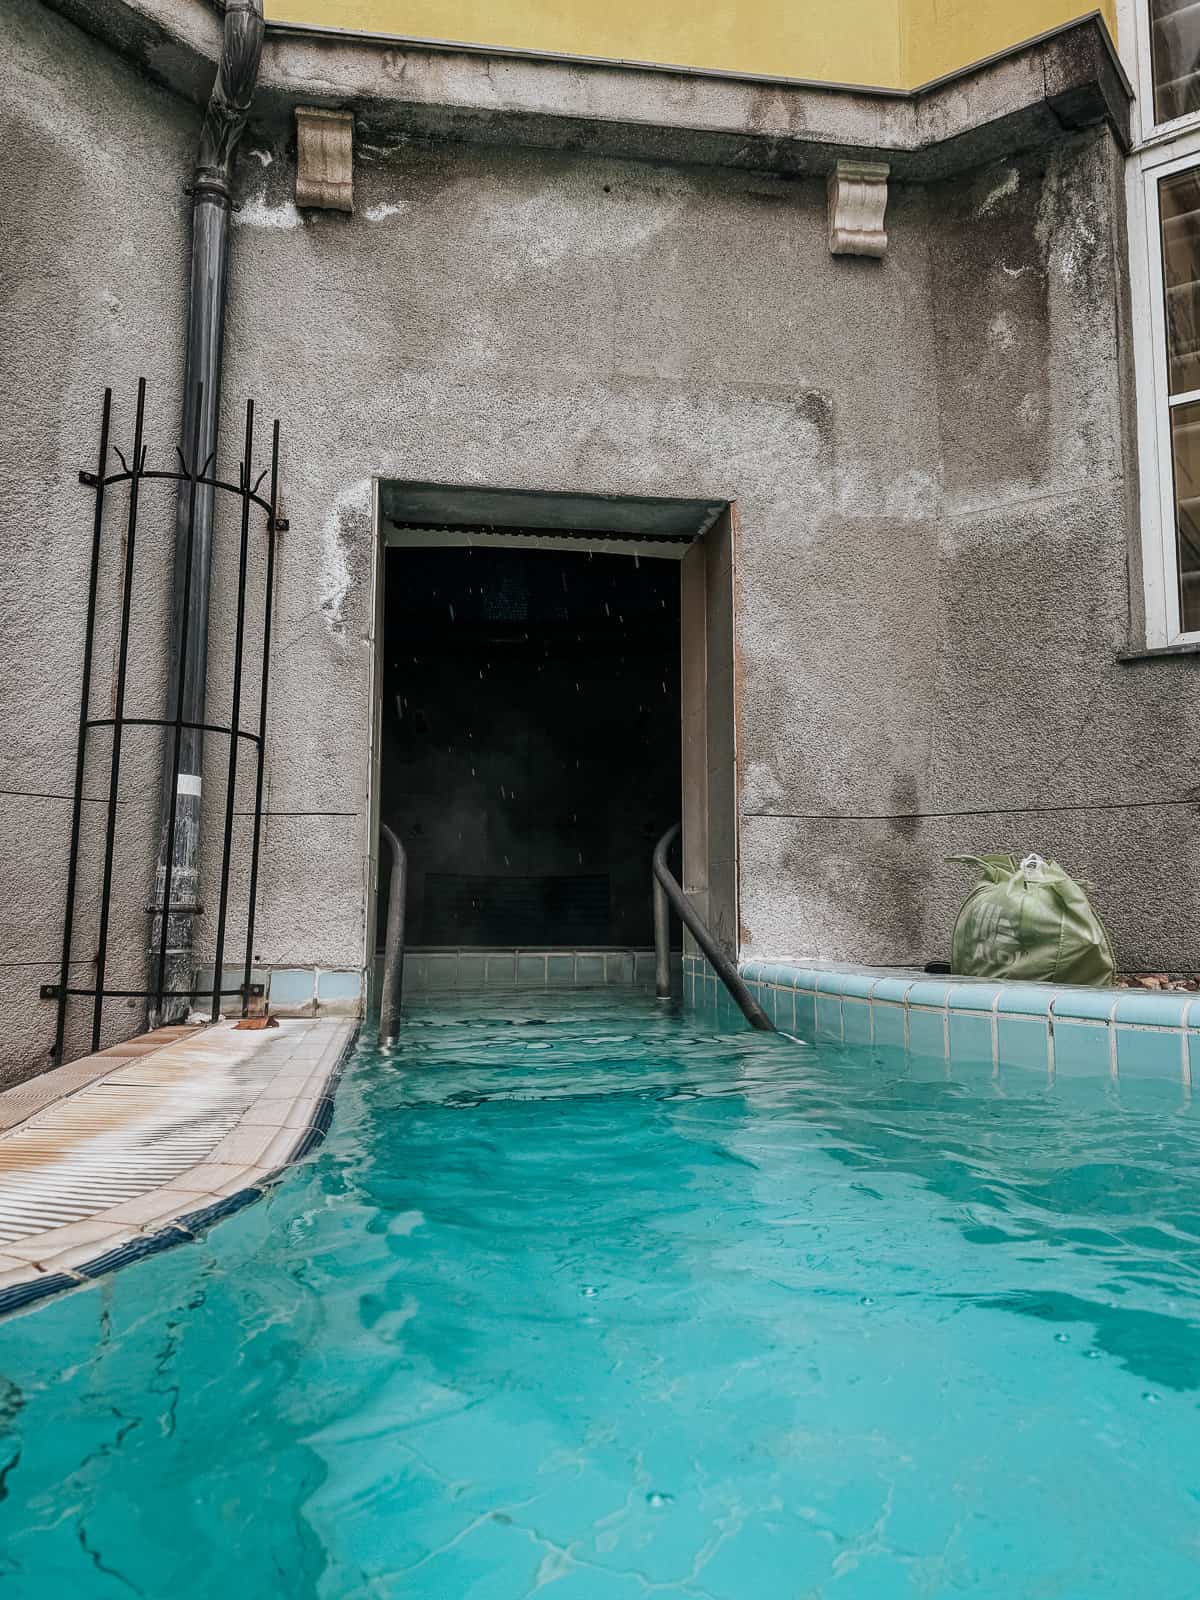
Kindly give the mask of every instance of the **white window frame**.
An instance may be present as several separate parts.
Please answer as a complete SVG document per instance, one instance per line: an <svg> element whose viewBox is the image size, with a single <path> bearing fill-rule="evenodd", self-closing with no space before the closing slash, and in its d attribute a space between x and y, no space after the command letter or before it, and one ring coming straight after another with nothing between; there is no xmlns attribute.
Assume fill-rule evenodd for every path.
<svg viewBox="0 0 1200 1600"><path fill-rule="evenodd" d="M1159 125L1154 124L1149 0L1118 0L1120 54L1138 95L1132 110L1133 146L1127 168L1127 204L1130 246L1130 278L1140 474L1140 513L1146 644L1148 648L1200 644L1200 629L1185 633L1181 626L1179 595L1179 560L1170 418L1172 408L1200 398L1200 390L1171 398L1169 390L1164 288L1158 185L1163 178L1200 165L1200 112Z"/></svg>

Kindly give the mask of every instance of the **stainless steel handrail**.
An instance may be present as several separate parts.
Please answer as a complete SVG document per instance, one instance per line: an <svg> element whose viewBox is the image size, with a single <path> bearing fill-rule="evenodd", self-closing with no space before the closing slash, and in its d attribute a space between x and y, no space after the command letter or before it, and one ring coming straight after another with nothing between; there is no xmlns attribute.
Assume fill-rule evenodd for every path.
<svg viewBox="0 0 1200 1600"><path fill-rule="evenodd" d="M669 994L669 909L673 909L690 932L752 1028L761 1031L778 1031L752 995L734 965L719 947L667 865L666 853L680 832L680 824L675 824L660 839L653 853L654 915L656 962L656 991L660 999Z"/></svg>
<svg viewBox="0 0 1200 1600"><path fill-rule="evenodd" d="M405 940L405 910L407 875L407 855L401 840L387 824L380 822L380 832L391 852L391 871L380 1004L379 1038L382 1046L396 1043L400 1021Z"/></svg>

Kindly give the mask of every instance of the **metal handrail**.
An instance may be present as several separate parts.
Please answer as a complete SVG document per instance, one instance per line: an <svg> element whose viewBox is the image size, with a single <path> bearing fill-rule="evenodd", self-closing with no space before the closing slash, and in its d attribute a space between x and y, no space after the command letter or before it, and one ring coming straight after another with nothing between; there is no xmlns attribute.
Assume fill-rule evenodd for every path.
<svg viewBox="0 0 1200 1600"><path fill-rule="evenodd" d="M661 999L669 995L669 909L673 909L690 932L752 1028L761 1031L778 1031L752 995L734 965L719 947L667 865L667 852L679 833L681 825L677 823L662 836L653 852L654 918L656 960L656 993Z"/></svg>
<svg viewBox="0 0 1200 1600"><path fill-rule="evenodd" d="M381 1044L386 1046L396 1043L399 1031L405 940L405 912L407 873L407 855L401 840L387 824L380 822L380 833L391 851L391 870L380 1003L379 1039Z"/></svg>

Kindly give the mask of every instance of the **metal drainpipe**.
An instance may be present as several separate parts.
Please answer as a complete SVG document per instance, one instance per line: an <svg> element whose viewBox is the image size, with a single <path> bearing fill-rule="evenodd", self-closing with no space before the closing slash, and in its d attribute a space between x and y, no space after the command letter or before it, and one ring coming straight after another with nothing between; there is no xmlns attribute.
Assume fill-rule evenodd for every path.
<svg viewBox="0 0 1200 1600"><path fill-rule="evenodd" d="M265 30L262 0L226 0L222 54L201 134L192 190L192 248L181 443L185 461L202 469L216 450L219 421L231 206L231 181L237 147L251 108ZM174 840L171 836L171 748L165 749L160 846L150 944L151 972L156 961L168 855L173 865L164 987L167 993L192 989L193 929L198 906L203 732L186 728L182 731ZM204 722L214 493L211 487L197 487L185 651L181 660L190 486L181 482L177 501L171 667L167 701L168 715L174 718L182 673L184 722ZM158 1015L151 1005L151 1024L174 1020L189 1009L188 999L165 999Z"/></svg>

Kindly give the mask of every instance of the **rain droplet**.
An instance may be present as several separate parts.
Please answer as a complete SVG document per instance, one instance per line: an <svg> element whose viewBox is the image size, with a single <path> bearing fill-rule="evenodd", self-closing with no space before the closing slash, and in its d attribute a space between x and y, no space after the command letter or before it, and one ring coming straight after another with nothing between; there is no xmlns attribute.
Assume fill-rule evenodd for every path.
<svg viewBox="0 0 1200 1600"><path fill-rule="evenodd" d="M582 1290L583 1296L588 1298L595 1297L598 1291L595 1286L589 1285L585 1285Z"/></svg>
<svg viewBox="0 0 1200 1600"><path fill-rule="evenodd" d="M653 1491L646 1494L646 1502L648 1506L657 1509L665 1507L673 1502L674 1497L667 1493Z"/></svg>
<svg viewBox="0 0 1200 1600"><path fill-rule="evenodd" d="M1054 1335L1055 1341L1061 1344L1066 1344L1070 1342L1070 1336L1065 1333L1061 1332Z"/></svg>
<svg viewBox="0 0 1200 1600"><path fill-rule="evenodd" d="M1145 1392L1142 1396L1143 1400L1149 1404L1158 1404L1161 1398L1152 1392Z"/></svg>

